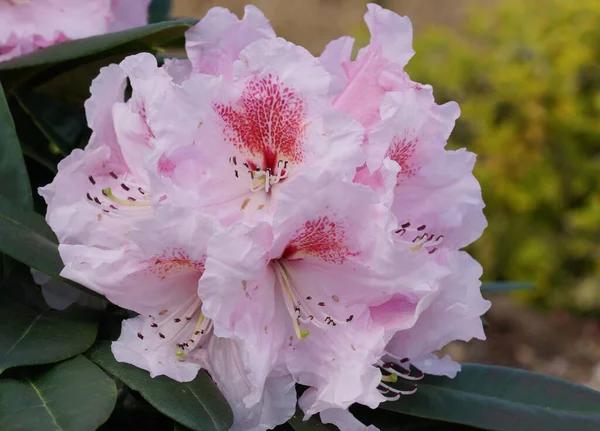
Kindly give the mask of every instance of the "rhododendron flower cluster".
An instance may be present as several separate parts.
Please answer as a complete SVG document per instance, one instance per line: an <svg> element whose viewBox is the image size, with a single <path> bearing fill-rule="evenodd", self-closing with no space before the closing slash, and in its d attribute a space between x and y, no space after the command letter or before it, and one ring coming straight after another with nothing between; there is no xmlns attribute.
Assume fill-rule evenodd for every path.
<svg viewBox="0 0 600 431"><path fill-rule="evenodd" d="M484 339L480 317L490 306L479 294L481 267L461 249L479 237L486 225L479 184L472 174L475 156L464 150L451 151L444 148L460 111L455 103L436 105L431 86L414 83L402 69L413 54L411 21L372 4L365 15L372 41L351 60L352 40L346 37L331 42L319 58L275 35L264 15L249 5L242 20L223 8L214 8L185 36L189 60L168 60L160 68L152 54L139 54L104 68L91 85L91 97L86 103L88 123L93 132L88 146L63 160L53 183L39 190L48 204L47 220L60 240L59 250L65 265L62 275L100 293L115 304L140 314L123 322L121 337L111 346L116 359L182 382L192 380L201 368L208 371L233 408L236 430L267 430L291 418L297 402L308 417L319 412L321 419L345 430L365 429L346 409L356 402L370 407L414 393L424 373L454 376L461 367L448 357L439 358L435 353L452 340ZM296 384L308 387L297 401ZM124 97L128 83L132 96Z"/></svg>
<svg viewBox="0 0 600 431"><path fill-rule="evenodd" d="M8 60L57 43L126 29L146 24L148 20L148 6L151 0L0 0L0 62Z"/></svg>

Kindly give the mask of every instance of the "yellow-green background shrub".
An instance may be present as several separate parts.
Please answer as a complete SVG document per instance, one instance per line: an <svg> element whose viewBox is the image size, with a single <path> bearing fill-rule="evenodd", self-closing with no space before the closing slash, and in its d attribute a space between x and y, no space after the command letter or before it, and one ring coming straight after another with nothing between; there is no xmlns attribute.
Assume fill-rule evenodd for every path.
<svg viewBox="0 0 600 431"><path fill-rule="evenodd" d="M489 225L484 236L469 249L483 265L485 279L530 281L536 284L537 291L526 296L544 306L573 308L583 312L598 312L600 306L600 0L503 0L495 7L473 11L463 29L432 28L415 35L416 55L407 68L413 80L433 84L437 101L457 100L461 105L462 115L451 140L452 146L463 146L479 155L475 173L482 185Z"/></svg>

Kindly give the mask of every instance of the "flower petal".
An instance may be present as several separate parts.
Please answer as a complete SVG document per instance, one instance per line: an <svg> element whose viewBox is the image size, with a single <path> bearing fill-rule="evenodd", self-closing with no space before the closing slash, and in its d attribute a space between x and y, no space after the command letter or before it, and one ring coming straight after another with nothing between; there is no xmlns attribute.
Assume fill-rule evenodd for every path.
<svg viewBox="0 0 600 431"><path fill-rule="evenodd" d="M315 388L315 396L311 403L304 408L305 414L310 415L332 408L346 408L356 402L375 408L384 398L377 389L381 376L379 369L373 366L377 361L385 345L383 329L375 326L370 322L369 313L366 311L355 317L351 323L323 329L311 328L309 335L304 340L292 339L286 349L286 359L288 368L298 383Z"/></svg>
<svg viewBox="0 0 600 431"><path fill-rule="evenodd" d="M295 383L288 374L273 372L266 380L264 386L255 387L249 378L247 366L240 348L236 342L231 339L212 337L207 346L200 351L207 369L228 401L234 413L234 422L231 431L264 431L286 422L295 412L296 398Z"/></svg>
<svg viewBox="0 0 600 431"><path fill-rule="evenodd" d="M446 259L445 263L450 269L451 273L441 280L436 292L426 300L429 302L427 309L423 310L415 324L409 329L398 331L385 349L395 356L401 358L409 358L418 360L440 349L450 342L456 340L468 341L473 338L485 339L482 322L480 316L490 308L490 302L482 298L480 290L480 278L482 271L481 266L466 253L462 252L447 252L437 257Z"/></svg>
<svg viewBox="0 0 600 431"><path fill-rule="evenodd" d="M257 40L274 38L275 34L269 23L260 10L248 4L245 8L244 18L240 20L232 13L221 7L213 7L199 23L186 32L186 49L188 56L192 63L194 72L208 74L219 75L223 74L229 79L232 74L232 67L240 52L248 45Z"/></svg>
<svg viewBox="0 0 600 431"><path fill-rule="evenodd" d="M412 27L409 19L398 15L375 4L369 4L365 19L371 33L371 42L369 46L360 50L356 60L352 62L345 61L341 64L345 68L348 79L345 86L337 95L334 101L334 106L350 114L368 129L374 126L380 119L379 110L386 92L394 90L405 86L406 76L402 69L414 53L412 49Z"/></svg>
<svg viewBox="0 0 600 431"><path fill-rule="evenodd" d="M58 249L65 264L62 275L104 295L113 303L144 315L151 314L187 303L190 297L196 298L197 283L203 271L207 242L217 227L214 219L191 212L183 213L178 209L164 206L158 211L154 219L142 221L135 225L130 235L131 243L119 249L104 249L82 245L73 245L61 244Z"/></svg>

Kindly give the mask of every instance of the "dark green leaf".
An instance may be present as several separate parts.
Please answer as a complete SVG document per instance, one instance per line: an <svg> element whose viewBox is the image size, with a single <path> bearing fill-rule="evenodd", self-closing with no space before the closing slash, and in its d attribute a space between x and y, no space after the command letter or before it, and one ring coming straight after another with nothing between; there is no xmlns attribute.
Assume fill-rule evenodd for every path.
<svg viewBox="0 0 600 431"><path fill-rule="evenodd" d="M359 420L366 425L374 425L381 431L474 431L477 429L468 426L431 420L397 413L379 408L374 410L362 405L353 405L350 410L355 416Z"/></svg>
<svg viewBox="0 0 600 431"><path fill-rule="evenodd" d="M152 0L151 4L149 8L149 22L153 23L165 21L169 19L171 6L171 0Z"/></svg>
<svg viewBox="0 0 600 431"><path fill-rule="evenodd" d="M46 304L41 294L32 281L14 277L6 280L2 284L0 290L0 373L9 368L19 366L51 363L63 360L83 352L91 346L95 339L98 326L89 311L74 307L61 311L50 309Z"/></svg>
<svg viewBox="0 0 600 431"><path fill-rule="evenodd" d="M0 251L27 265L58 279L63 266L62 261L58 253L57 239L42 216L32 211L23 209L10 200L0 196Z"/></svg>
<svg viewBox="0 0 600 431"><path fill-rule="evenodd" d="M463 371L454 379L428 376L421 382L417 393L394 402L381 403L381 408L420 417L468 425L485 429L499 431L523 431L542 430L546 431L587 430L591 431L600 429L600 392L567 381L544 375L511 368L470 364L463 364Z"/></svg>
<svg viewBox="0 0 600 431"><path fill-rule="evenodd" d="M0 84L0 195L6 196L25 208L32 208L32 194L28 176L19 142L16 133L12 117L10 113L4 91Z"/></svg>
<svg viewBox="0 0 600 431"><path fill-rule="evenodd" d="M152 24L123 31L76 40L66 42L45 48L0 64L0 79L12 89L12 91L35 78L33 82L29 83L31 88L45 81L49 78L67 72L77 66L104 58L117 55L123 56L144 51L150 51L182 38L185 32L196 20L186 19Z"/></svg>
<svg viewBox="0 0 600 431"><path fill-rule="evenodd" d="M524 282L483 282L481 286L481 291L490 292L490 293L497 292L502 292L522 290L532 290L536 288L533 284Z"/></svg>
<svg viewBox="0 0 600 431"><path fill-rule="evenodd" d="M84 146L89 138L90 133L87 125L85 113L82 106L77 107L71 106L47 95L34 92L25 92L18 95L18 99L23 109L28 113L35 124L50 142L54 143L60 150L63 156L68 155L74 148ZM47 160L39 160L42 156L35 153L28 155L41 164L46 164L51 163Z"/></svg>
<svg viewBox="0 0 600 431"><path fill-rule="evenodd" d="M162 413L194 431L227 431L233 423L232 413L227 402L206 373L201 372L193 382L180 383L163 376L151 378L148 372L128 364L116 362L110 349L110 343L102 342L87 353L88 357L108 372L121 380L129 387L138 392L153 406Z"/></svg>
<svg viewBox="0 0 600 431"><path fill-rule="evenodd" d="M336 428L329 425L322 424L317 416L312 416L308 421L303 421L304 413L297 407L296 412L292 418L287 422L292 426L295 431L330 431Z"/></svg>
<svg viewBox="0 0 600 431"><path fill-rule="evenodd" d="M116 384L97 366L82 356L77 357L55 365L43 372L26 376L22 379L0 379L0 430L5 431L91 431L96 429L109 418L116 401Z"/></svg>

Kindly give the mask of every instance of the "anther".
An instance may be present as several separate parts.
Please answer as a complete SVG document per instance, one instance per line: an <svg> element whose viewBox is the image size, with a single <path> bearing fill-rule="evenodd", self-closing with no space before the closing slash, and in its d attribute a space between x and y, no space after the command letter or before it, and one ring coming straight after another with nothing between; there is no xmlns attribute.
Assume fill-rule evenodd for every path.
<svg viewBox="0 0 600 431"><path fill-rule="evenodd" d="M111 171L110 173L109 171L110 176L114 178L114 179L118 179L118 177L115 173Z"/></svg>
<svg viewBox="0 0 600 431"><path fill-rule="evenodd" d="M138 339L139 337L142 341L144 338L144 337L142 333L140 332L137 333Z"/></svg>
<svg viewBox="0 0 600 431"><path fill-rule="evenodd" d="M88 178L89 180L92 184L93 185L97 184L96 183L96 182L93 177L93 176L90 175Z"/></svg>

